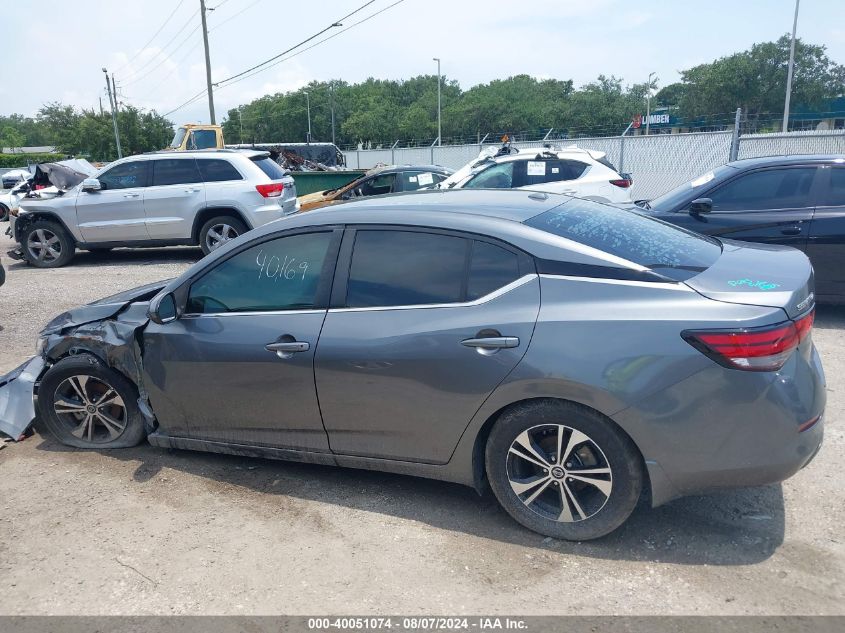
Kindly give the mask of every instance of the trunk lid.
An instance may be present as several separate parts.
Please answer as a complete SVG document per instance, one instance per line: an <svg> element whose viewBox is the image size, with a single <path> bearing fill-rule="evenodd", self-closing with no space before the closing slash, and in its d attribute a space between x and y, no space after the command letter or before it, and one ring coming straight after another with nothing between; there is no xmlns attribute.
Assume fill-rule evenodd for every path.
<svg viewBox="0 0 845 633"><path fill-rule="evenodd" d="M794 248L782 246L744 243L731 240L723 240L723 251L718 260L705 271L685 281L687 285L705 297L722 302L782 308L791 319L798 316L814 304L814 280L812 266L804 253Z"/></svg>

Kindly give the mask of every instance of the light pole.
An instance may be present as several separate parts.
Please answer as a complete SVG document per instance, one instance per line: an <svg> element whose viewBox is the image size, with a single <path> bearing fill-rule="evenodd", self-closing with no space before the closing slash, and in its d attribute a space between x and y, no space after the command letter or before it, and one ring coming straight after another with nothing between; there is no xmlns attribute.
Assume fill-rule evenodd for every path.
<svg viewBox="0 0 845 633"><path fill-rule="evenodd" d="M310 97L309 92L306 91L305 93L307 104L307 123L308 127L307 136L307 142L310 143L311 139L311 128L310 105Z"/></svg>
<svg viewBox="0 0 845 633"><path fill-rule="evenodd" d="M786 90L782 132L786 133L788 127L790 102L794 67L794 59L796 38L797 22L799 10L799 4L800 0L796 0L794 17L792 33L788 66L788 72Z"/></svg>
<svg viewBox="0 0 845 633"><path fill-rule="evenodd" d="M112 87L109 80L107 69L103 66L102 71L104 72L111 111L118 158L122 158L122 153L116 115L116 105L117 95L115 94L113 100L112 95Z"/></svg>
<svg viewBox="0 0 845 633"><path fill-rule="evenodd" d="M333 79L330 83L330 98L331 120L331 125L332 143L335 144L335 105L334 96Z"/></svg>
<svg viewBox="0 0 845 633"><path fill-rule="evenodd" d="M653 81L657 80L655 72L651 72L648 77L647 88L647 103L646 126L646 135L649 135L650 121L650 104L651 92ZM652 80L652 77L655 77L655 80Z"/></svg>
<svg viewBox="0 0 845 633"><path fill-rule="evenodd" d="M437 73L438 77L437 92L437 109L438 131L438 137L437 142L438 146L442 145L441 109L441 62L440 58L433 58L433 61L437 61Z"/></svg>

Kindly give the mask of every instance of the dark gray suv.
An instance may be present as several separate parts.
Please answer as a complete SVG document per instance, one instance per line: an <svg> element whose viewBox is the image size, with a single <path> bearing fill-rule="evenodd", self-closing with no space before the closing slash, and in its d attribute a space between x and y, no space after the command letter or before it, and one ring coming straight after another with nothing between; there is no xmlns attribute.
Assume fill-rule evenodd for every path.
<svg viewBox="0 0 845 633"><path fill-rule="evenodd" d="M654 505L704 489L768 483L788 478L811 460L821 445L826 382L811 336L813 317L812 270L805 255L791 248L747 245L701 236L632 212L563 196L514 191L457 190L390 196L290 217L258 229L222 247L174 280L123 293L60 315L43 330L38 356L5 380L14 421L0 411L0 428L13 435L30 424L35 383L40 420L64 443L82 448L120 448L148 439L155 446L270 457L420 475L482 487L487 480L503 506L516 520L545 535L578 540L599 537L624 523L645 490Z"/></svg>

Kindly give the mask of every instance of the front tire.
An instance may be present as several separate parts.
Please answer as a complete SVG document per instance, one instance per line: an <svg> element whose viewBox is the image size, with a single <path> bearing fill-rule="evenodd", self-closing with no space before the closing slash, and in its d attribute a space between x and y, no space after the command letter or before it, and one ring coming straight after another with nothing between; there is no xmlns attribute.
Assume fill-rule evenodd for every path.
<svg viewBox="0 0 845 633"><path fill-rule="evenodd" d="M641 457L633 442L610 420L595 411L571 402L543 399L519 405L501 415L491 431L486 448L486 469L491 488L502 506L519 523L541 534L555 538L582 541L601 537L620 527L635 509L643 487L643 469Z"/></svg>
<svg viewBox="0 0 845 633"><path fill-rule="evenodd" d="M29 264L41 268L55 268L63 266L68 263L73 256L75 248L74 240L61 224L47 220L36 220L24 229L21 239L21 245L24 257Z"/></svg>
<svg viewBox="0 0 845 633"><path fill-rule="evenodd" d="M144 420L137 404L138 394L134 385L120 373L108 367L94 355L80 354L65 358L56 363L44 376L39 387L38 402L39 418L55 438L62 443L73 447L103 449L134 447L143 440L146 434Z"/></svg>
<svg viewBox="0 0 845 633"><path fill-rule="evenodd" d="M236 218L229 216L217 216L207 221L200 230L199 235L199 242L205 256L215 250L227 242L245 233L248 229L242 221Z"/></svg>
<svg viewBox="0 0 845 633"><path fill-rule="evenodd" d="M0 203L0 221L5 221L9 220L9 213L10 211L8 207L4 204Z"/></svg>

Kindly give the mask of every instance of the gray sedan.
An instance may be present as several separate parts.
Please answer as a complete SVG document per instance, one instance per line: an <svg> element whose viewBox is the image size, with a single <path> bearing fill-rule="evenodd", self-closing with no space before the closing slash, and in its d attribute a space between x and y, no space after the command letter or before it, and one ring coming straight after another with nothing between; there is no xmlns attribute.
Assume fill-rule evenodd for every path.
<svg viewBox="0 0 845 633"><path fill-rule="evenodd" d="M643 494L655 505L706 489L780 482L809 463L822 443L825 379L811 336L814 310L812 269L805 255L791 248L742 244L701 236L639 214L568 197L522 191L457 190L409 194L356 202L271 223L224 245L176 279L116 295L58 316L42 333L36 358L0 381L0 430L16 434L34 418L31 395L37 384L37 417L61 441L72 446L97 449L129 447L146 439L156 446L295 460L418 475L492 489L504 509L521 524L551 537L580 540L601 537L623 524Z"/></svg>

